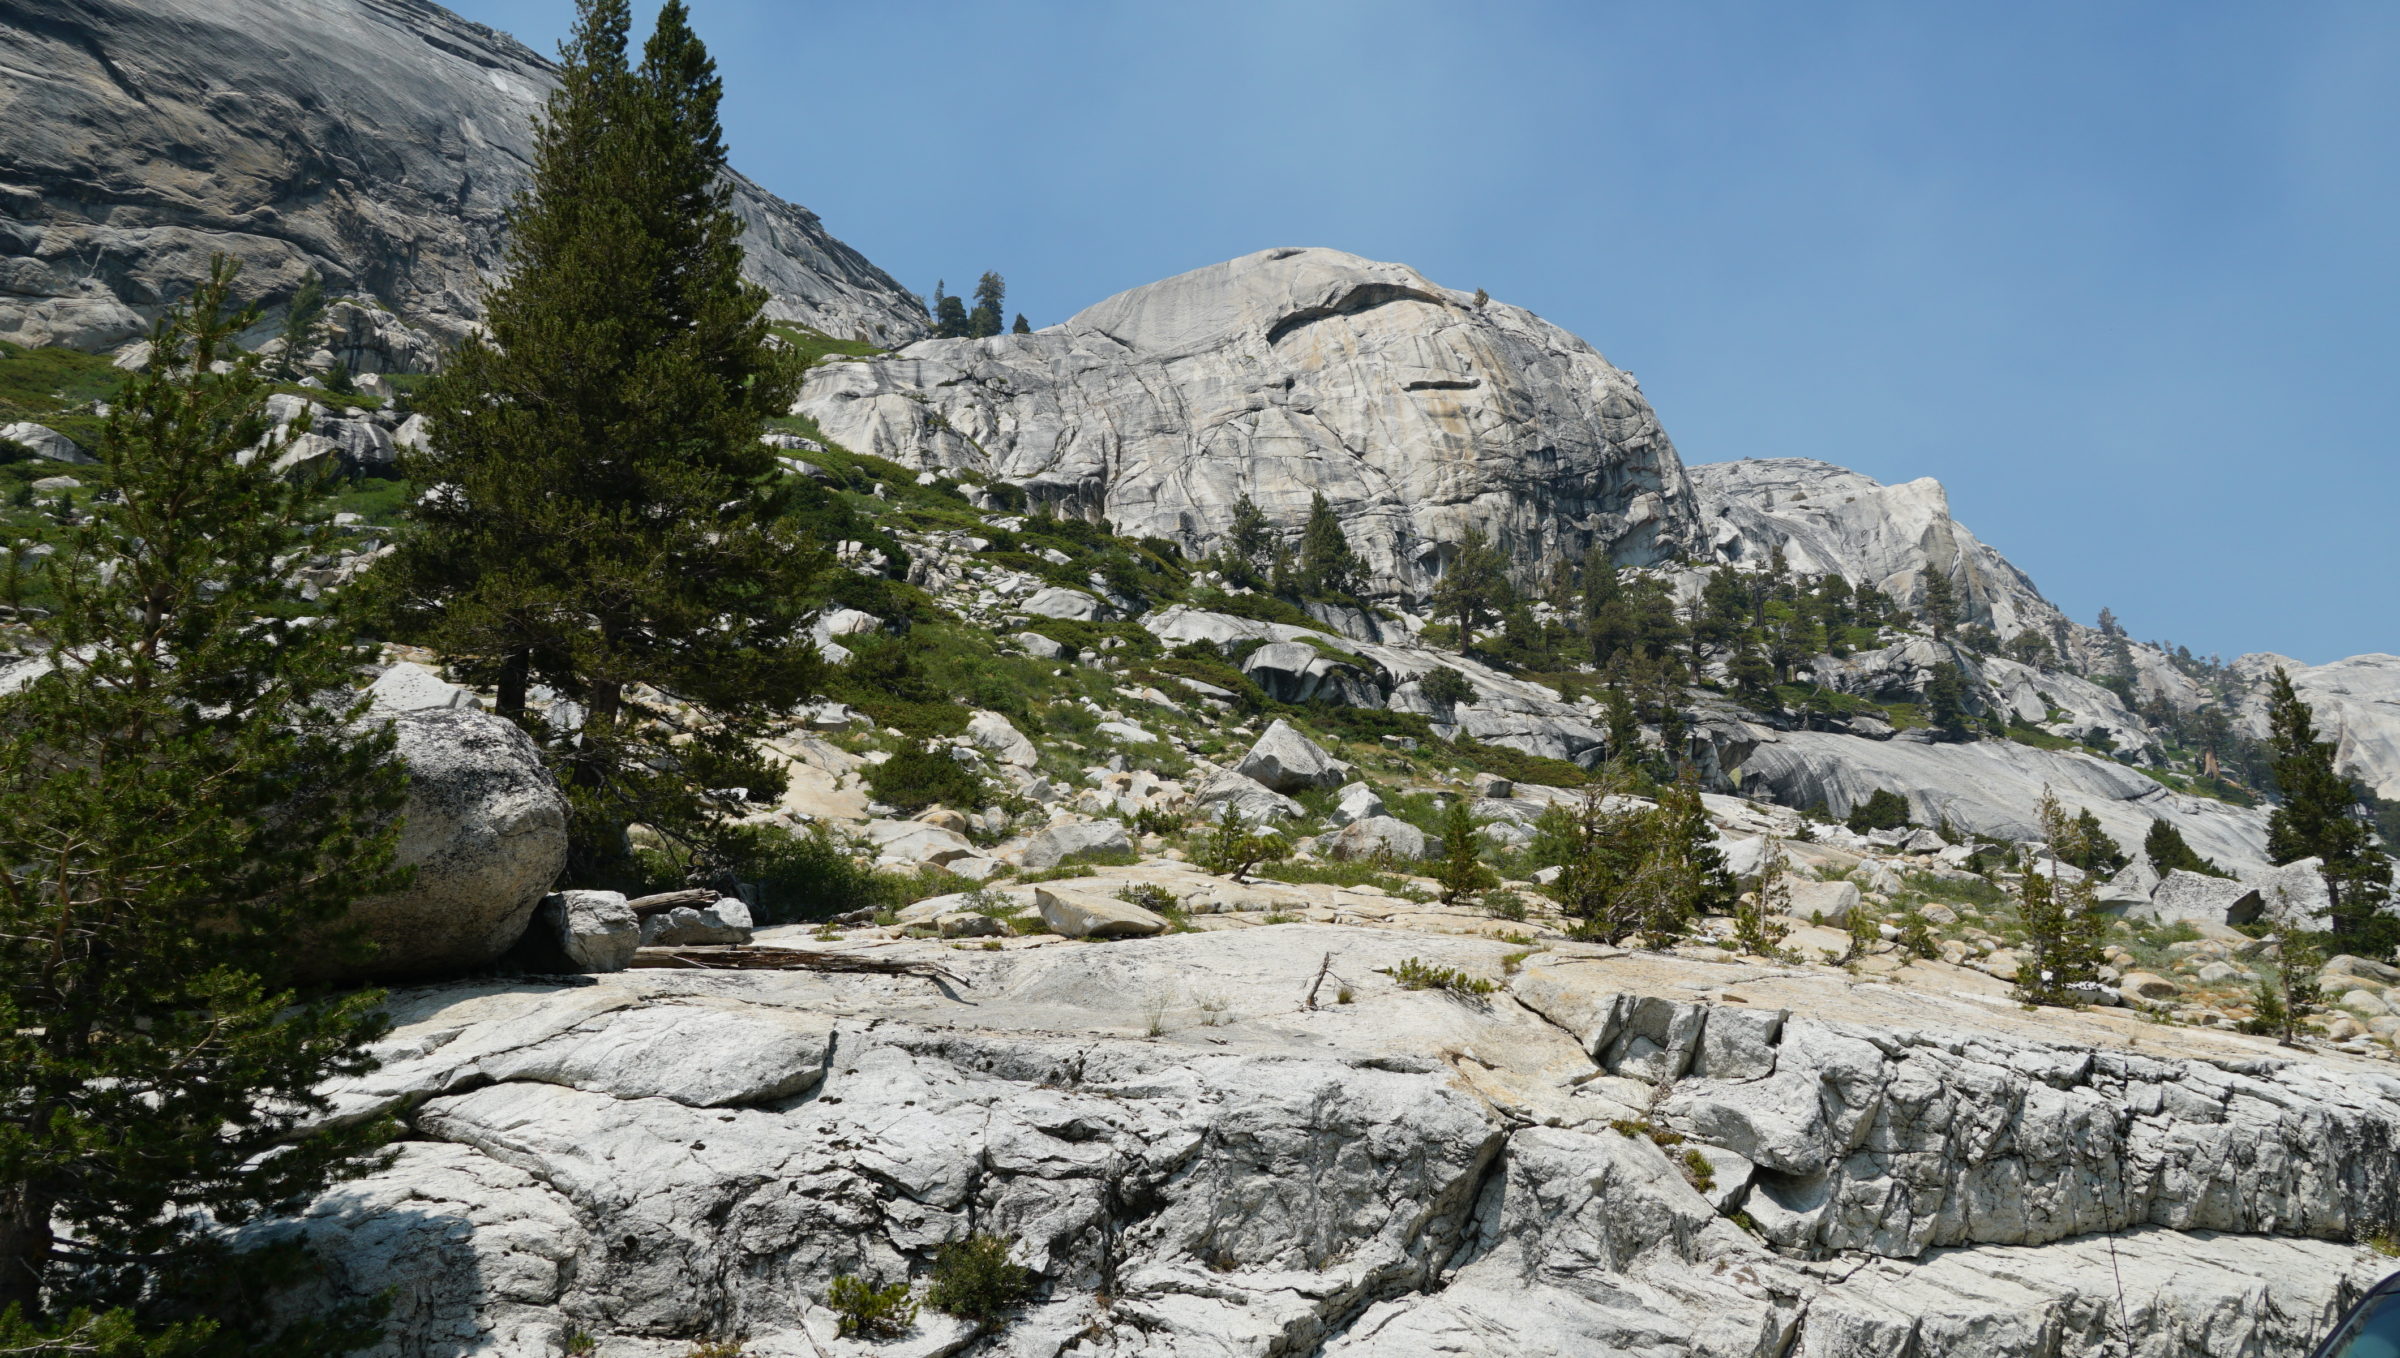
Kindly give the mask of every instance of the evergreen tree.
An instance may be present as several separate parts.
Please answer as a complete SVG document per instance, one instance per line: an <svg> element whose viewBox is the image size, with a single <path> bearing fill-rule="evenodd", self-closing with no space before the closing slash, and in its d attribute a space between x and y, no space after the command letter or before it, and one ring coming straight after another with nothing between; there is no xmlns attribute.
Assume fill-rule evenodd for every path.
<svg viewBox="0 0 2400 1358"><path fill-rule="evenodd" d="M219 259L205 285L152 330L150 359L114 401L96 452L110 490L46 569L55 607L23 621L48 671L0 699L0 1167L0 1347L11 1353L198 1352L206 1322L165 1333L156 1348L134 1347L179 1297L261 1281L259 1258L233 1268L216 1227L301 1201L348 1172L389 1131L385 1123L325 1124L320 1082L373 1067L363 1048L383 1029L371 995L301 1001L291 992L304 948L343 952L342 917L356 899L400 884L390 867L407 785L388 727L365 726L351 687L362 656L347 627L294 625L283 559L322 542L306 522L314 491L271 470L289 433L272 433L260 360L233 343L257 316L227 310L236 270ZM353 1347L327 1322L255 1352L341 1352ZM121 1350L37 1345L30 1336L67 1331L127 1336Z"/></svg>
<svg viewBox="0 0 2400 1358"><path fill-rule="evenodd" d="M1681 932L1688 932L1689 922L1700 916L1732 913L1739 890L1715 843L1716 834L1701 797L1697 776L1688 766L1657 795L1658 826L1653 841L1673 902L1675 915L1685 923Z"/></svg>
<svg viewBox="0 0 2400 1358"><path fill-rule="evenodd" d="M2143 853L2153 868L2162 876L2177 869L2229 880L2232 875L2191 849L2175 826L2162 819L2154 819L2143 842Z"/></svg>
<svg viewBox="0 0 2400 1358"><path fill-rule="evenodd" d="M2028 1002L2058 1005L2072 1003L2075 985L2096 981L2108 917L2098 908L2097 878L2088 874L2069 884L2059 867L2092 852L2077 821L2069 817L2046 789L2036 814L2049 848L2049 871L2027 870L2019 885L2018 915L2028 937L2017 975L2017 988Z"/></svg>
<svg viewBox="0 0 2400 1358"><path fill-rule="evenodd" d="M287 306L285 318L279 334L281 346L273 369L277 377L288 380L297 374L301 354L305 353L326 310L326 299L321 276L313 270L306 273Z"/></svg>
<svg viewBox="0 0 2400 1358"><path fill-rule="evenodd" d="M1936 641L1946 639L1959 620L1960 610L1956 588L1946 571L1929 562L1923 578L1923 615Z"/></svg>
<svg viewBox="0 0 2400 1358"><path fill-rule="evenodd" d="M1571 828L1564 837L1561 872L1545 889L1574 924L1574 934L1614 945L1645 929L1656 894L1644 892L1644 876L1651 861L1650 840L1653 827L1650 813L1632 806L1610 806L1611 796L1622 780L1612 772L1587 788Z"/></svg>
<svg viewBox="0 0 2400 1358"><path fill-rule="evenodd" d="M1497 883L1497 876L1481 862L1482 838L1480 828L1472 813L1471 798L1460 794L1449 799L1441 822L1442 852L1433 869L1433 877L1441 889L1440 902L1448 905Z"/></svg>
<svg viewBox="0 0 2400 1358"><path fill-rule="evenodd" d="M1756 890L1743 896L1737 903L1734 916L1736 945L1741 952L1772 959L1781 955L1783 942L1791 927L1782 917L1790 915L1791 899L1789 863L1779 838L1771 835L1766 839Z"/></svg>
<svg viewBox="0 0 2400 1358"><path fill-rule="evenodd" d="M1929 719L1936 730L1950 741L1971 741L1974 734L1966 699L1967 690L1964 675L1957 665L1943 660L1935 665L1925 688Z"/></svg>
<svg viewBox="0 0 2400 1358"><path fill-rule="evenodd" d="M470 338L417 397L432 437L402 468L429 492L410 511L416 526L378 574L393 629L438 650L464 679L496 688L498 712L531 730L561 774L572 804L572 873L579 881L631 883L625 827L645 822L687 860L715 854L721 816L706 791L737 765L754 788L764 777L749 742L814 687L823 668L805 631L823 555L792 526L790 493L758 436L763 420L787 409L798 383L796 366L769 343L762 290L741 280L740 220L732 211L717 111L722 85L679 0L665 3L637 67L627 64L627 0L584 0L537 134L532 186L512 210L508 275L487 300L488 337ZM536 684L557 695L545 719L528 706Z"/></svg>
<svg viewBox="0 0 2400 1358"><path fill-rule="evenodd" d="M1433 593L1432 606L1435 615L1451 619L1457 630L1457 645L1462 651L1472 647L1475 632L1485 621L1496 618L1512 597L1504 560L1480 528L1471 528L1464 534Z"/></svg>
<svg viewBox="0 0 2400 1358"><path fill-rule="evenodd" d="M1237 499L1220 556L1219 569L1239 585L1254 586L1259 582L1277 544L1272 524L1262 510L1244 493Z"/></svg>
<svg viewBox="0 0 2400 1358"><path fill-rule="evenodd" d="M956 296L942 294L938 288L934 312L936 338L965 338L973 335L972 322L963 299Z"/></svg>
<svg viewBox="0 0 2400 1358"><path fill-rule="evenodd" d="M2055 662L2054 652L2048 639L2038 632L2027 629L2010 638L2002 648L2008 658L2029 666L2046 669Z"/></svg>
<svg viewBox="0 0 2400 1358"><path fill-rule="evenodd" d="M1349 542L1339 520L1321 493L1313 494L1310 513L1300 541L1298 571L1302 590L1311 597L1354 596L1363 586L1367 567Z"/></svg>
<svg viewBox="0 0 2400 1358"><path fill-rule="evenodd" d="M1033 330L1023 313L1017 313L1010 333L1020 335L1032 334Z"/></svg>
<svg viewBox="0 0 2400 1358"><path fill-rule="evenodd" d="M987 271L979 279L975 292L976 304L967 319L967 335L977 338L995 336L1001 333L1003 325L1003 303L1005 295L1005 281L999 273Z"/></svg>
<svg viewBox="0 0 2400 1358"><path fill-rule="evenodd" d="M2286 672L2278 668L2270 681L2268 709L2273 777L2283 799L2270 816L2268 850L2277 865L2316 856L2331 897L2332 929L2338 938L2380 951L2390 945L2382 940L2392 929L2379 910L2391 892L2392 862L2377 849L2371 824L2359 814L2357 789L2334 769L2335 744L2317 737L2312 708L2298 696Z"/></svg>
<svg viewBox="0 0 2400 1358"><path fill-rule="evenodd" d="M2129 860L2122 847L2107 833L2093 812L2085 807L2074 818L2076 833L2072 843L2059 849L2062 860L2085 872L2111 876L2125 868Z"/></svg>

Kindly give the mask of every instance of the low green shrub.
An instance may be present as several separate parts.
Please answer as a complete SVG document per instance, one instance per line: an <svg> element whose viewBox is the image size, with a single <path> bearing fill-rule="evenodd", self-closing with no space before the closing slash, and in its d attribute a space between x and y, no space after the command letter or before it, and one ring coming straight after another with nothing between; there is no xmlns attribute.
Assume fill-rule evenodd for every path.
<svg viewBox="0 0 2400 1358"><path fill-rule="evenodd" d="M907 1333L914 1323L919 1307L909 1296L909 1284L904 1280L879 1289L852 1275L841 1275L832 1280L824 1303L839 1316L841 1335L873 1339L896 1338Z"/></svg>
<svg viewBox="0 0 2400 1358"><path fill-rule="evenodd" d="M861 776L873 799L892 805L904 813L916 813L938 804L965 811L980 808L990 799L983 781L946 753L912 746L895 753L884 762L866 767Z"/></svg>
<svg viewBox="0 0 2400 1358"><path fill-rule="evenodd" d="M1009 1260L1010 1241L997 1235L979 1233L941 1247L937 1253L925 1302L934 1308L987 1327L1031 1296L1034 1279L1032 1271Z"/></svg>
<svg viewBox="0 0 2400 1358"><path fill-rule="evenodd" d="M1410 990L1439 990L1462 997L1479 997L1493 994L1499 985L1491 980L1472 976L1455 968L1432 966L1411 956L1396 967L1378 969L1391 976L1402 988Z"/></svg>

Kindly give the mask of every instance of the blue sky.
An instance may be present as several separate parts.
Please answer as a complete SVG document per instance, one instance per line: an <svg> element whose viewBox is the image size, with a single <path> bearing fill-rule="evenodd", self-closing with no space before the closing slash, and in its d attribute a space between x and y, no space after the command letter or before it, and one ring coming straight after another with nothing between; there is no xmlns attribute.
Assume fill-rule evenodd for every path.
<svg viewBox="0 0 2400 1358"><path fill-rule="evenodd" d="M1431 4L1342 0L864 5L771 0L692 0L697 24L725 70L734 161L922 294L1000 269L1015 309L1046 325L1118 290L1271 245L1324 245L1411 264L1448 286L1483 288L1575 331L1639 377L1688 463L1752 456L1817 456L1889 481L1939 477L1958 516L2083 621L2110 605L2138 636L2226 654L2273 649L2310 662L2400 647L2400 474L2393 457L2400 403L2400 5L2364 4ZM572 16L572 0L457 0L454 7L551 53Z"/></svg>

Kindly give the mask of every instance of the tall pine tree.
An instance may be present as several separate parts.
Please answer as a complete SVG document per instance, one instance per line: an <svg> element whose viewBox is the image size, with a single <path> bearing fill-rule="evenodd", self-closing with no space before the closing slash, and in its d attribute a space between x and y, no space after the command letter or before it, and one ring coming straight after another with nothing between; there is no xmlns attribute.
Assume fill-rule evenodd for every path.
<svg viewBox="0 0 2400 1358"><path fill-rule="evenodd" d="M235 270L220 259L206 285L153 330L150 360L114 400L97 453L109 489L47 569L55 608L26 620L42 669L0 702L0 1126L0 1352L90 1353L102 1348L39 1347L33 1335L151 1333L158 1345L105 1352L253 1351L195 1347L209 1325L176 1322L178 1299L258 1281L258 1260L230 1269L217 1227L314 1195L386 1134L383 1125L326 1125L320 1082L372 1068L363 1046L383 1029L372 996L295 1000L295 937L334 947L352 901L399 884L390 866L407 784L388 729L364 726L351 687L361 656L347 628L285 621L298 602L281 561L312 546L311 493L272 468L289 434L272 433L260 360L233 345L256 315L227 311ZM255 1352L341 1352L350 1347L322 1329Z"/></svg>
<svg viewBox="0 0 2400 1358"><path fill-rule="evenodd" d="M980 278L975 290L976 304L968 316L967 332L970 337L982 338L1001 334L1003 325L1003 304L1005 296L1005 281L998 272L987 271Z"/></svg>
<svg viewBox="0 0 2400 1358"><path fill-rule="evenodd" d="M1364 584L1367 565L1351 546L1338 517L1320 492L1312 495L1311 509L1299 545L1298 573L1302 591L1313 597L1355 595Z"/></svg>
<svg viewBox="0 0 2400 1358"><path fill-rule="evenodd" d="M720 818L707 789L761 778L748 742L817 683L822 666L806 635L812 586L824 560L786 518L789 492L759 434L764 420L787 409L800 381L796 366L769 344L764 290L741 280L742 253L718 118L721 84L680 0L664 4L638 65L629 65L627 0L584 0L538 133L532 186L513 208L507 279L487 299L488 337L468 340L417 398L432 427L429 446L402 466L426 491L380 582L398 630L438 650L457 673L497 688L497 710L534 732L560 773L573 809L571 873L583 881L627 880L627 825L647 823L687 856L708 855ZM529 702L537 685L558 699L540 717Z"/></svg>
<svg viewBox="0 0 2400 1358"><path fill-rule="evenodd" d="M2391 893L2393 863L2377 849L2371 823L2359 814L2357 791L2335 768L2335 744L2317 737L2312 708L2299 697L2286 672L2277 668L2270 681L2268 708L2272 772L2283 801L2270 814L2268 848L2271 859L2279 865L2314 856L2322 861L2321 873L2329 889L2334 934L2363 948L2389 949L2393 926L2379 911Z"/></svg>

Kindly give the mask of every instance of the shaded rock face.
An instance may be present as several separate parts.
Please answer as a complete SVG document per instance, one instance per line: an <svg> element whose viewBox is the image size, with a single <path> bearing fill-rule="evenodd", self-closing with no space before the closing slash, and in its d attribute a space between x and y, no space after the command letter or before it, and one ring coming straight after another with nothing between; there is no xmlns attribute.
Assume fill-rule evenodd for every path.
<svg viewBox="0 0 2400 1358"><path fill-rule="evenodd" d="M1163 536L1197 552L1213 548L1245 493L1294 541L1317 493L1333 507L1382 592L1421 593L1439 576L1450 544L1478 526L1527 569L1600 543L1631 564L1651 563L1692 540L1695 521L1678 457L1636 382L1581 340L1523 310L1439 286L1411 269L1326 249L1275 249L1123 292L1034 335L920 342L885 360L826 362L811 373L797 406L845 446L919 467L967 469L1024 486L1036 500L1110 521L1121 534Z"/></svg>
<svg viewBox="0 0 2400 1358"><path fill-rule="evenodd" d="M313 267L333 293L370 293L417 327L453 339L478 316L483 280L498 268L504 211L529 175L532 119L554 78L551 64L513 39L421 0L0 0L0 125L10 129L0 156L0 336L25 343L103 348L137 337L159 310L205 275L212 251L244 262L244 295L282 301ZM814 215L736 176L736 209L747 222L748 275L774 295L769 314L841 335L900 343L926 330L921 302L828 232ZM386 367L395 343L350 323L348 361L360 371Z"/></svg>
<svg viewBox="0 0 2400 1358"><path fill-rule="evenodd" d="M1687 469L1698 503L1706 556L1747 569L1762 569L1779 547L1790 569L1804 575L1838 574L1854 584L1870 584L1912 610L1924 601L1924 572L1929 568L1944 570L1957 587L1963 621L1986 624L2005 637L2030 628L2050 637L2065 619L2026 575L1951 517L1946 490L1932 477L1889 486L1847 469L1811 459L1773 458L1698 465Z"/></svg>

